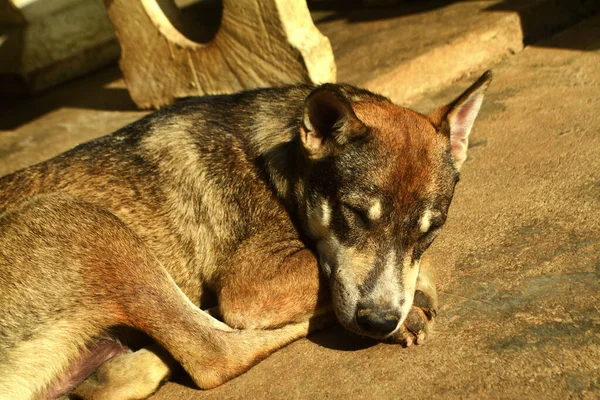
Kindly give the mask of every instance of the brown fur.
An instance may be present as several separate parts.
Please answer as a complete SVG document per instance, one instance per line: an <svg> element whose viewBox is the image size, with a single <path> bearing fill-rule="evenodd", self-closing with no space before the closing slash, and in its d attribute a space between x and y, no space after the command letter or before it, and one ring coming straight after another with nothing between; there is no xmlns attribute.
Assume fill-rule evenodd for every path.
<svg viewBox="0 0 600 400"><path fill-rule="evenodd" d="M359 119L378 132L377 137L381 140L381 149L387 149L386 157L389 171L382 169L378 176L382 181L379 185L395 189L402 186L403 190L395 190L399 209L404 209L416 200L410 197L417 193L427 193L425 187L431 187L433 183L431 179L437 176L431 170L439 170L446 167L440 158L448 144L449 138L438 133L435 127L426 116L417 113L411 110L399 107L388 103L380 102L376 103L357 103L354 107Z"/></svg>
<svg viewBox="0 0 600 400"><path fill-rule="evenodd" d="M346 85L325 85L319 88L298 86L187 100L151 115L108 136L80 146L53 159L0 178L0 332L0 398L41 398L61 395L81 374L108 358L74 393L85 399L143 398L153 393L179 363L201 389L214 387L241 373L272 352L322 326L331 318L331 307L347 329L400 342L422 341L422 329L432 318L436 307L435 288L425 271L419 272L420 253L389 259L382 269L379 249L372 244L394 240L403 249L428 246L412 231L423 205L437 200L445 215L452 193L456 171L450 154L454 128L443 119L434 127L432 119L391 104L386 98ZM351 224L344 229L363 238L348 244L336 223L358 221L354 211L341 211L339 200L352 194L353 185L339 186L346 181L372 185L386 209L377 226L369 230ZM389 296L406 299L403 308L409 310L415 290L426 300L408 315L393 316L398 323L393 334L361 330L346 315L374 318L396 312ZM340 291L365 290L364 301L382 273L390 273L403 284L374 294L376 301L367 313L356 309L356 299L340 299ZM122 327L134 328L156 343L133 353L89 352L103 340L121 340L134 347L146 345L119 333ZM328 258L345 256L348 264L336 276ZM364 193L356 188L353 199L359 208L366 206ZM468 96L448 110L448 115L473 100ZM341 248L323 246L338 235ZM324 213L327 204L331 205L329 221ZM440 134L441 125L451 130Z"/></svg>

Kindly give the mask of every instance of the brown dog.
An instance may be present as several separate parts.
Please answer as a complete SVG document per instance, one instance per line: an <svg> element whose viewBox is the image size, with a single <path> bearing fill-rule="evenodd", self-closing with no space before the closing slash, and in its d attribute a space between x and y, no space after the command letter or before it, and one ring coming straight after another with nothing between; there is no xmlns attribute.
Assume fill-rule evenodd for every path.
<svg viewBox="0 0 600 400"><path fill-rule="evenodd" d="M0 398L53 398L73 390L78 397L100 399L144 398L153 393L179 363L201 389L214 387L241 373L272 352L322 326L332 308L341 325L359 334L408 344L421 341L436 308L436 291L420 260L445 221L460 168L466 157L468 136L492 74L487 73L453 103L426 116L395 105L383 97L346 85L294 86L185 100L148 116L108 136L86 143L50 160L0 178Z"/></svg>

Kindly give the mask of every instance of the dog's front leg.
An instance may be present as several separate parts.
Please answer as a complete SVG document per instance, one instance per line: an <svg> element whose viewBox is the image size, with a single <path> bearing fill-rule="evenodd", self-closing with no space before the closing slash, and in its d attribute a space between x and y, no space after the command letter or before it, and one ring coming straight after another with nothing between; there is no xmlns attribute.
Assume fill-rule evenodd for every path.
<svg viewBox="0 0 600 400"><path fill-rule="evenodd" d="M100 366L98 370L71 393L80 399L106 400L145 399L157 391L164 382L170 378L174 370L179 369L176 361L163 349L156 344L137 351L115 357ZM291 342L305 336L311 331L321 328L325 322L325 318L315 317L301 323L288 325L283 328L265 331L257 330L233 330L220 336L221 349L229 348L228 353L221 355L229 359L229 363L216 362L220 365L205 365L189 371L196 383L204 389L216 386L245 371L258 361ZM191 342L189 351L201 352L203 349L195 348Z"/></svg>
<svg viewBox="0 0 600 400"><path fill-rule="evenodd" d="M276 251L270 248L268 239L249 240L241 246L231 260L231 269L224 271L216 289L219 299L219 308L206 312L188 307L186 315L175 319L188 326L180 326L173 321L175 307L171 307L153 318L153 325L148 331L160 330L155 337L169 335L165 343L200 387L205 388L214 387L245 371L258 361L293 341L306 336L310 332L320 329L334 319L327 307L328 303L314 255L299 243L295 242ZM79 387L75 393L85 399L117 399L144 398L152 394L169 377L174 366L170 356L161 352L157 346L116 357L102 365L97 372ZM192 322L194 317L205 321L201 324L209 328L195 336L206 337L202 341L209 346L199 345L192 334L199 327ZM156 303L157 312L166 305ZM217 321L214 317L223 320L228 324Z"/></svg>
<svg viewBox="0 0 600 400"><path fill-rule="evenodd" d="M244 372L257 362L266 357L275 351L315 330L319 330L329 322L329 316L324 314L319 316L314 316L302 322L290 324L278 329L262 330L241 330L213 331L215 341L214 345L219 347L219 355L213 364L199 365L193 360L182 360L194 381L203 389L215 387ZM106 362L91 376L72 392L78 398L100 400L144 399L153 394L171 375L177 364L167 352L159 346L153 345L132 353L120 355ZM202 348L195 348L191 342L189 352L202 352ZM194 366L190 369L190 362Z"/></svg>
<svg viewBox="0 0 600 400"><path fill-rule="evenodd" d="M438 308L438 300L433 273L428 257L424 256L422 260L419 275L417 281L413 305L402 327L391 337L389 341L407 346L414 344L422 344L427 336L431 333Z"/></svg>
<svg viewBox="0 0 600 400"><path fill-rule="evenodd" d="M332 321L336 319L332 312L329 300L329 287L322 276L315 255L298 241L283 243L279 240L258 237L256 240L248 240L239 248L231 261L231 265L221 277L215 286L219 304L218 311L219 318L231 327L239 329L269 329L278 328L291 324L301 323L313 317L321 317Z"/></svg>

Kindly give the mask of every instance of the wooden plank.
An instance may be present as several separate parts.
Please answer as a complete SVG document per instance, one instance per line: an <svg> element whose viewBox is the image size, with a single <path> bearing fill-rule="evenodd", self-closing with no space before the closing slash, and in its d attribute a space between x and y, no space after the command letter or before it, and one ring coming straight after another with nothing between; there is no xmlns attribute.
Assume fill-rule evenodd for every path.
<svg viewBox="0 0 600 400"><path fill-rule="evenodd" d="M169 0L143 0L139 1L119 0L105 0L109 16L114 26L121 48L120 66L132 98L139 108L156 108L173 102L178 98L197 95L230 93L245 89L297 82L319 83L336 81L336 70L333 55L329 41L314 25L305 2L296 0L224 0L221 25L214 39L208 43L202 44L190 40L173 26L180 26L181 21L174 21L178 14L175 4Z"/></svg>

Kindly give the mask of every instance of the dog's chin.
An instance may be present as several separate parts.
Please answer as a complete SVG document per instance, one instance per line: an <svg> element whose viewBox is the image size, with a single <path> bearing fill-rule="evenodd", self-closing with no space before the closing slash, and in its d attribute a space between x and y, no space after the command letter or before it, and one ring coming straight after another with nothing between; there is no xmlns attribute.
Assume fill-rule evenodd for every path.
<svg viewBox="0 0 600 400"><path fill-rule="evenodd" d="M359 328L356 323L346 324L342 323L342 326L347 330L357 335L371 339L379 341L384 341L395 333L399 329L399 325L393 332L382 334L376 334L378 333L364 331Z"/></svg>

